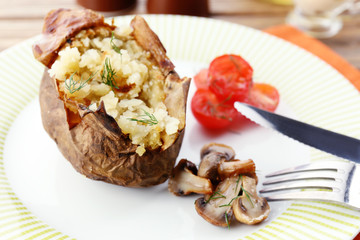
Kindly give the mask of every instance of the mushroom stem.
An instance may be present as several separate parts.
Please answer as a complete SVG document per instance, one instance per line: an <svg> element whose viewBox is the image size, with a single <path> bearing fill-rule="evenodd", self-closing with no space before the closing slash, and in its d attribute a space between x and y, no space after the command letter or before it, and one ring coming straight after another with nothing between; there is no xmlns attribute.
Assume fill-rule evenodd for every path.
<svg viewBox="0 0 360 240"><path fill-rule="evenodd" d="M211 194L213 189L212 185L210 180L197 176L196 177L197 170L196 165L186 159L182 159L174 169L168 183L168 190L174 194L178 196L188 195L192 193L207 194Z"/></svg>
<svg viewBox="0 0 360 240"><path fill-rule="evenodd" d="M252 159L244 160L237 160L239 159L227 161L224 159L222 159L218 167L218 172L222 180L228 177L238 175L251 173L255 173L256 167L255 168L255 164Z"/></svg>

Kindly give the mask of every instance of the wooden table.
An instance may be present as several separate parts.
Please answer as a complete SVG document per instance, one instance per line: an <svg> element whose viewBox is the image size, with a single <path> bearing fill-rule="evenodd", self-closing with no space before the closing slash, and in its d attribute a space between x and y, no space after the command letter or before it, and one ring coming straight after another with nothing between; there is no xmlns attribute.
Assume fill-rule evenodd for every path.
<svg viewBox="0 0 360 240"><path fill-rule="evenodd" d="M81 8L74 0L2 0L0 3L0 50L1 51L41 32L43 18L49 10L61 7L68 8ZM258 29L262 29L279 24L284 23L286 16L292 7L290 6L283 6L273 5L260 0L209 0L211 17L228 21L244 25ZM330 39L322 40L322 41L346 59L355 66L360 69L360 15L354 16L344 16L344 27L338 35ZM136 8L125 12L107 13L107 16L123 14L146 13L146 0L139 0Z"/></svg>
<svg viewBox="0 0 360 240"><path fill-rule="evenodd" d="M49 10L59 8L82 8L77 5L75 0L2 0L0 3L0 50L1 51L41 32L44 17ZM291 6L279 6L270 4L260 0L209 0L211 17L244 25L258 29L262 29L279 24L285 23L285 18L291 9ZM346 15L344 18L344 27L338 35L330 39L322 40L322 42L326 44L356 67L360 69L360 15L354 16ZM140 13L146 13L146 4L145 0L138 0L137 6L129 11L112 13L106 13L106 16ZM356 239L360 240L360 236Z"/></svg>

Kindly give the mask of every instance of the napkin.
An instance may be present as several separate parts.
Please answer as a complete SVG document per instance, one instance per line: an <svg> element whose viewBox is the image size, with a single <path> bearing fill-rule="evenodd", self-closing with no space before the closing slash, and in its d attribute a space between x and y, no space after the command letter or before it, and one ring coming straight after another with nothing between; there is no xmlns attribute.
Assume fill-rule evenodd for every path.
<svg viewBox="0 0 360 240"><path fill-rule="evenodd" d="M289 25L283 24L284 25L279 25L265 29L264 31L268 33L276 36L286 40L292 43L301 47L317 56L329 64L349 80L355 87L360 92L360 71L340 56L327 46L318 40L309 36L293 27Z"/></svg>
<svg viewBox="0 0 360 240"><path fill-rule="evenodd" d="M290 42L301 47L317 56L329 64L349 80L355 87L360 92L360 71L349 63L344 59L327 46L318 40L311 37L293 27L289 25L283 24L285 25L279 25L265 29L264 31L270 34L274 35ZM360 240L360 233L353 239L356 240Z"/></svg>

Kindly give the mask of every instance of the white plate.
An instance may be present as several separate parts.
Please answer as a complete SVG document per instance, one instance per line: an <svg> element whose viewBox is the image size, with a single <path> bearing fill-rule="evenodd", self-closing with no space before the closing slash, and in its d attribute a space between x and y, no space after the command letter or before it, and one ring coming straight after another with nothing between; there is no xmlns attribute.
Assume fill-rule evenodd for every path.
<svg viewBox="0 0 360 240"><path fill-rule="evenodd" d="M0 239L125 239L272 239L352 239L360 229L360 213L342 206L321 202L290 202L270 203L272 210L268 220L256 226L232 224L230 230L212 226L196 214L193 203L197 196L176 197L167 192L167 184L145 189L132 189L90 180L78 174L62 156L55 145L42 128L37 93L44 66L33 59L30 47L34 38L0 53ZM255 81L270 83L280 89L281 103L277 111L310 123L360 139L360 97L358 91L341 75L325 63L302 49L267 34L245 27L211 19L175 16L151 15L144 17L159 36L182 76L193 76L201 67L205 67L214 57L226 53L241 54L255 69ZM266 173L286 167L323 159L334 159L334 157L298 143L255 125L220 134L203 130L188 110L187 128L179 158L187 158L195 163L199 163L199 149L207 142L218 142L232 145L240 159L252 158L256 163L261 183ZM117 24L129 24L130 16L115 18ZM189 100L195 90L191 85Z"/></svg>

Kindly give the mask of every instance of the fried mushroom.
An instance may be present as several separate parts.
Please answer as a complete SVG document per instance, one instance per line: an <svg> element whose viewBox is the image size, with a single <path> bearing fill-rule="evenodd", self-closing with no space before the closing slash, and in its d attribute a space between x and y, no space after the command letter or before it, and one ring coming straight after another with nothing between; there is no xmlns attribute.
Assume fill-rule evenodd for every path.
<svg viewBox="0 0 360 240"><path fill-rule="evenodd" d="M241 182L242 186L241 188L242 192L241 196L234 201L233 206L233 210L235 217L238 221L243 223L253 225L251 224L256 224L261 222L267 218L270 212L270 207L267 202L266 199L258 196L256 190L256 180L250 177L246 176L241 176Z"/></svg>
<svg viewBox="0 0 360 240"><path fill-rule="evenodd" d="M221 160L225 160L228 161L233 159L235 155L235 151L230 147L226 145L222 144L215 143L211 143L206 145L201 149L201 150L200 154L201 160L199 167L198 176L210 179L213 184L218 184L216 183L220 182L220 177L218 173L218 168Z"/></svg>
<svg viewBox="0 0 360 240"><path fill-rule="evenodd" d="M240 175L244 174L255 173L256 167L255 168L255 164L252 159L245 160L241 160L237 159L226 161L228 160L222 159L221 159L217 169L218 173L219 174L221 179L224 179L231 176Z"/></svg>
<svg viewBox="0 0 360 240"><path fill-rule="evenodd" d="M215 191L212 195L207 195L204 197L200 198L195 201L195 208L198 214L202 217L207 221L217 226L225 227L229 226L233 217L233 212L232 207L234 200L236 200L241 189L240 186L241 186L240 177L234 176L223 180L225 181L220 182Z"/></svg>
<svg viewBox="0 0 360 240"><path fill-rule="evenodd" d="M185 159L181 159L177 166L173 170L168 182L168 190L174 194L178 196L188 195L192 193L207 194L211 194L213 190L212 187L211 181L205 178L200 177L196 175L197 173L197 169L195 164Z"/></svg>

